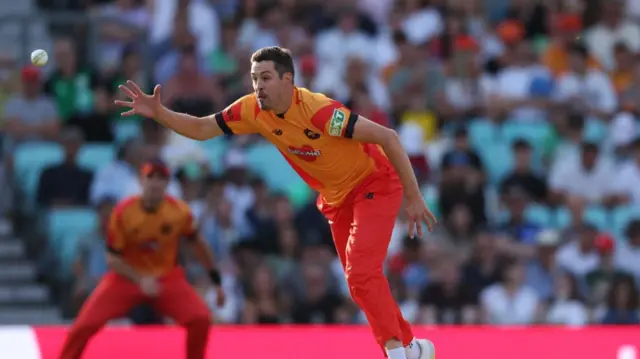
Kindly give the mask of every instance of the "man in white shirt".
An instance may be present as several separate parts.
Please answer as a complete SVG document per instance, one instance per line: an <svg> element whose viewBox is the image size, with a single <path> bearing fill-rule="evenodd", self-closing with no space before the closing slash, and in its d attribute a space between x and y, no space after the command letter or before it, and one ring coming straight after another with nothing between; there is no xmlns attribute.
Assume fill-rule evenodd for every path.
<svg viewBox="0 0 640 359"><path fill-rule="evenodd" d="M601 154L597 145L592 143L583 143L580 155L566 155L559 159L553 164L549 177L549 186L553 196L558 199L561 203L576 202L599 204L611 193L612 174L615 173L615 167L612 160Z"/></svg>
<svg viewBox="0 0 640 359"><path fill-rule="evenodd" d="M613 114L617 107L617 97L613 86L608 76L603 72L597 69L592 69L587 66L587 61L589 57L589 53L583 45L579 44L574 44L570 46L570 64L571 70L561 76L558 80L555 91L555 101L567 108L571 111L581 113L593 119L607 120Z"/></svg>
<svg viewBox="0 0 640 359"><path fill-rule="evenodd" d="M342 80L344 76L348 59L353 58L357 58L366 61L371 61L375 56L375 42L367 35L357 29L357 18L355 13L348 11L340 15L337 27L331 28L322 32L316 37L315 50L319 65L315 80L315 86L314 90L322 92L334 93L344 84Z"/></svg>
<svg viewBox="0 0 640 359"><path fill-rule="evenodd" d="M586 32L585 37L588 48L607 71L613 70L615 65L614 54L614 47L616 43L624 43L633 53L640 51L640 27L635 23L624 18L624 0L609 0L601 2L602 9L601 14L602 14L601 21Z"/></svg>
<svg viewBox="0 0 640 359"><path fill-rule="evenodd" d="M613 182L613 186L611 196L611 203L619 205L629 204L640 205L640 139L636 139L631 145L633 157L629 160L620 166L620 171L615 174L611 179Z"/></svg>
<svg viewBox="0 0 640 359"><path fill-rule="evenodd" d="M633 219L626 228L626 241L621 241L617 244L614 256L614 261L616 268L632 274L636 279L640 281L640 219Z"/></svg>
<svg viewBox="0 0 640 359"><path fill-rule="evenodd" d="M591 224L585 223L577 230L577 238L573 239L559 249L556 255L557 266L567 271L573 275L580 278L597 268L600 262L600 257L595 246L595 239L598 234L597 228Z"/></svg>

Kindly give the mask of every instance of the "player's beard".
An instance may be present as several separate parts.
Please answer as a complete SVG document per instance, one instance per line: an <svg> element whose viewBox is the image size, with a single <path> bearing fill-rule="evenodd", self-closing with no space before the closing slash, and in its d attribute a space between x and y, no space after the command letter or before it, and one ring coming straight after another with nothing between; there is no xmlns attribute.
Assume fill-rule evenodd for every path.
<svg viewBox="0 0 640 359"><path fill-rule="evenodd" d="M266 100L267 99L262 99L258 98L258 104L260 109L263 110L269 110L271 109L270 106L267 105Z"/></svg>

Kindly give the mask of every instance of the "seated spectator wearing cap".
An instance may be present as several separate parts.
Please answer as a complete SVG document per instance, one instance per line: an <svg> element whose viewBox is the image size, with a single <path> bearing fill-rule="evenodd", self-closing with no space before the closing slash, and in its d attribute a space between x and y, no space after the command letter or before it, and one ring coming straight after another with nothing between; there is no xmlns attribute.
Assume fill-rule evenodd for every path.
<svg viewBox="0 0 640 359"><path fill-rule="evenodd" d="M620 277L633 277L621 268L625 268L616 264L616 258L620 249L615 240L611 235L605 234L600 234L595 241L595 246L600 256L600 263L598 267L588 273L585 278L585 285L588 296L589 303L593 306L597 307L605 304L607 295L615 278ZM626 261L623 254L622 262ZM636 227L633 231L637 230Z"/></svg>
<svg viewBox="0 0 640 359"><path fill-rule="evenodd" d="M513 172L506 176L500 185L500 192L503 196L509 192L512 188L518 188L526 194L529 199L543 204L547 199L547 184L545 178L535 173L532 167L532 146L525 140L519 139L514 142L512 147L515 155L515 162Z"/></svg>
<svg viewBox="0 0 640 359"><path fill-rule="evenodd" d="M42 206L47 207L83 205L89 205L89 198L90 188L93 177L92 172L79 166L76 161L76 156L84 141L82 132L76 128L70 128L64 130L61 134L61 142L64 149L64 159L62 163L48 167L43 172L40 177L37 192L37 203Z"/></svg>
<svg viewBox="0 0 640 359"><path fill-rule="evenodd" d="M577 234L577 238L573 238L567 243L562 246L558 251L556 259L559 267L577 277L582 278L588 273L597 268L600 264L600 256L595 245L595 240L598 234L597 228L591 224L587 223L583 223L580 227Z"/></svg>
<svg viewBox="0 0 640 359"><path fill-rule="evenodd" d="M2 116L5 121L4 131L15 144L28 140L51 140L56 139L60 129L60 121L56 104L50 97L42 93L42 81L40 71L36 67L28 66L21 70L22 92L7 99L6 103L4 104Z"/></svg>

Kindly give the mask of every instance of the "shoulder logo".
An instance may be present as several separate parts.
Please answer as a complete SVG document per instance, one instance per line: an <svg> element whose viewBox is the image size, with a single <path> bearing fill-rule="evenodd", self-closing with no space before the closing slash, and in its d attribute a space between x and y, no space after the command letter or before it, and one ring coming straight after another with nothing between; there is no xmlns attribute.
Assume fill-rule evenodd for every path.
<svg viewBox="0 0 640 359"><path fill-rule="evenodd" d="M312 131L309 129L305 129L304 132L305 136L311 140L315 140L319 138L320 138L320 134Z"/></svg>
<svg viewBox="0 0 640 359"><path fill-rule="evenodd" d="M334 109L332 117L330 121L329 130L329 134L332 136L342 136L343 131L345 124L346 115L342 110L338 109Z"/></svg>

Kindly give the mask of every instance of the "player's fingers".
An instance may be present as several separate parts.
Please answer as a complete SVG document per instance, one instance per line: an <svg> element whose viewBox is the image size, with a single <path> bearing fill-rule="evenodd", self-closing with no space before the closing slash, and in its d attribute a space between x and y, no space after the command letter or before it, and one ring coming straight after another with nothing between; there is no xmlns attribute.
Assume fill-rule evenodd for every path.
<svg viewBox="0 0 640 359"><path fill-rule="evenodd" d="M145 95L145 94L138 85L134 82L130 80L128 80L127 83L136 94L140 96L141 95Z"/></svg>
<svg viewBox="0 0 640 359"><path fill-rule="evenodd" d="M418 234L418 238L422 238L423 236L422 227L423 229L422 224L420 220L416 220L415 222L417 234Z"/></svg>
<svg viewBox="0 0 640 359"><path fill-rule="evenodd" d="M429 212L425 212L423 216L423 220L427 225L429 231L430 233L433 229L433 225L432 216L429 216Z"/></svg>
<svg viewBox="0 0 640 359"><path fill-rule="evenodd" d="M161 84L160 86L159 84L155 86L153 92L153 97L156 98L160 99L161 89Z"/></svg>
<svg viewBox="0 0 640 359"><path fill-rule="evenodd" d="M115 100L114 103L115 104L119 106L127 107L132 108L134 105L134 103L130 101Z"/></svg>
<svg viewBox="0 0 640 359"><path fill-rule="evenodd" d="M123 85L119 85L119 89L132 99L134 99L138 97L132 90L127 87Z"/></svg>
<svg viewBox="0 0 640 359"><path fill-rule="evenodd" d="M414 223L415 223L414 219L411 217L410 216L407 226L408 224L408 234L410 238L414 238L415 234L415 227Z"/></svg>
<svg viewBox="0 0 640 359"><path fill-rule="evenodd" d="M123 117L134 116L136 114L134 109L131 109L131 110L121 113L122 118Z"/></svg>

